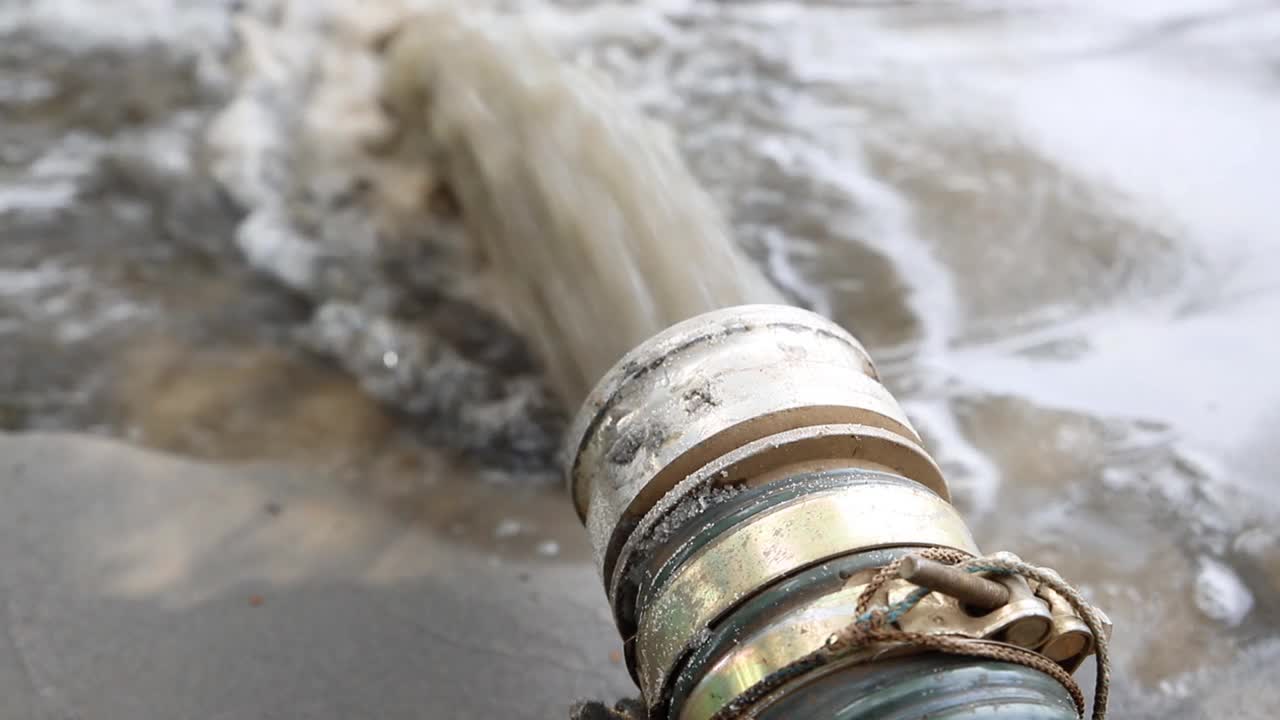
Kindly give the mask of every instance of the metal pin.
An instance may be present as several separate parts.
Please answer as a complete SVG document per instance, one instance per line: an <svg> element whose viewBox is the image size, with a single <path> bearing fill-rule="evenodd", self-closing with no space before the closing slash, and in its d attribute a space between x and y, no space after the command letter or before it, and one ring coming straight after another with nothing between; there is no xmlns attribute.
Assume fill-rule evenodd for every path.
<svg viewBox="0 0 1280 720"><path fill-rule="evenodd" d="M916 556L908 556L902 560L898 570L899 577L915 584L953 597L965 604L981 610L994 610L1008 603L1010 592L1006 586L975 574L966 572L937 562Z"/></svg>

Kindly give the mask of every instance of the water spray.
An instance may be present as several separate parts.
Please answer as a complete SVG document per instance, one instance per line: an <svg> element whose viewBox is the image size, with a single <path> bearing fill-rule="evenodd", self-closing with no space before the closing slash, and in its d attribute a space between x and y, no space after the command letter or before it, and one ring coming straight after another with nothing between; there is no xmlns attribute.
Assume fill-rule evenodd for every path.
<svg viewBox="0 0 1280 720"><path fill-rule="evenodd" d="M569 489L587 531L619 633L649 719L724 720L731 718L868 718L1007 717L1057 719L1083 716L1085 700L1070 675L1093 653L1100 664L1093 716L1105 715L1107 620L1051 571L1028 565L1007 552L984 558L950 499L946 480L857 340L833 322L801 309L775 305L748 305L710 312L673 326L632 350L604 376L575 417L567 448Z"/></svg>

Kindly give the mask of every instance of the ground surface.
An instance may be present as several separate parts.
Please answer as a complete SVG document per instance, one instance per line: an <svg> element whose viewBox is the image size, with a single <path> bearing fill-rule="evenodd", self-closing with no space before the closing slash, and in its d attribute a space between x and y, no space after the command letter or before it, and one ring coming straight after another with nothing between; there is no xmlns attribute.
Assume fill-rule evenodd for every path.
<svg viewBox="0 0 1280 720"><path fill-rule="evenodd" d="M269 466L216 468L97 439L59 435L0 436L0 707L0 717L16 720L86 720L300 718L564 718L573 698L621 694L630 684L612 652L615 644L594 575L581 563L537 556L522 561L485 552L456 537L443 537L337 478Z"/></svg>

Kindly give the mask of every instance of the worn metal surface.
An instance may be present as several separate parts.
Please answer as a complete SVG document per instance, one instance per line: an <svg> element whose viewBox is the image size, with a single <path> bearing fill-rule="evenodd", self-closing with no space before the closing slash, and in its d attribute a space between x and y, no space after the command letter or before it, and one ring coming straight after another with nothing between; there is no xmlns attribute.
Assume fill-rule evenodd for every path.
<svg viewBox="0 0 1280 720"><path fill-rule="evenodd" d="M865 572L886 564L916 548L894 548L860 552L834 559L800 572L767 588L742 604L707 634L706 640L681 659L679 670L671 682L669 707L681 708L681 712L708 715L723 703L723 699L741 690L741 682L731 678L717 678L713 668L723 661L725 656L744 641L769 627L777 616L788 608L795 608L814 598L837 591L854 577L865 577ZM701 697L690 697L695 688Z"/></svg>
<svg viewBox="0 0 1280 720"><path fill-rule="evenodd" d="M1005 604L1009 598L1008 588L994 581L922 557L910 556L903 560L898 570L899 577L920 586L949 595L966 604L982 610L992 610Z"/></svg>
<svg viewBox="0 0 1280 720"><path fill-rule="evenodd" d="M690 692L682 707L682 720L704 720L734 697L774 672L820 648L832 634L847 627L856 614L855 607L873 571L865 571L851 575L840 588L816 598L812 596L775 607L772 616L728 642L717 660L706 668L704 677ZM953 598L937 594L930 595L900 620L901 627L908 632L937 633L979 639L1006 638L1011 630L1019 629L1025 636L1018 645L1034 648L1042 642L1049 629L1050 613L1045 605L1031 596L1024 584L1020 590L1015 580L1008 583L1012 600L1007 605L979 617L972 616ZM889 586L887 602L894 603L903 599L916 588L903 580ZM851 656L851 660L891 657L894 653L883 648L872 648Z"/></svg>
<svg viewBox="0 0 1280 720"><path fill-rule="evenodd" d="M802 495L724 531L694 556L687 558L641 610L637 646L641 685L647 697L657 697L680 652L720 615L773 581L826 559L862 549L908 545L936 545L977 552L968 530L954 508L931 493L904 482L871 482Z"/></svg>
<svg viewBox="0 0 1280 720"><path fill-rule="evenodd" d="M673 326L632 351L608 372L577 414L568 436L569 484L580 516L584 518L602 572L606 578L616 529L623 519L637 520L680 480L722 455L755 440L787 430L820 424L849 423L886 431L917 444L920 439L891 395L877 380L873 366L860 344L841 327L813 313L793 307L758 305L716 311Z"/></svg>
<svg viewBox="0 0 1280 720"><path fill-rule="evenodd" d="M1044 655L1061 664L1070 671L1074 671L1092 651L1094 644L1094 639L1085 622L1075 614L1066 599L1049 587L1041 586L1035 592L1048 603L1052 614L1052 629L1049 637L1041 651Z"/></svg>
<svg viewBox="0 0 1280 720"><path fill-rule="evenodd" d="M712 486L757 487L788 477L798 477L827 470L845 470L859 468L875 474L884 472L918 479L927 488L945 487L940 471L919 446L899 436L892 436L865 426L818 425L786 431L765 437L729 451L681 481L644 516L629 533L615 533L612 544L622 546L616 552L607 549L605 557L617 559L605 565L611 581L608 587L611 604L615 607L618 625L626 634L633 628L634 563L643 561L643 548L652 543L652 538L685 501Z"/></svg>

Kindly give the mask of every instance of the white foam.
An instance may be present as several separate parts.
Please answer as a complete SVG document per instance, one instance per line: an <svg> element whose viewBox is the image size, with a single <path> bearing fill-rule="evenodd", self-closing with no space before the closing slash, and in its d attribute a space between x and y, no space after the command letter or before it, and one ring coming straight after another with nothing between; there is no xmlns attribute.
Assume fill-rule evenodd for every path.
<svg viewBox="0 0 1280 720"><path fill-rule="evenodd" d="M7 103L22 104L34 103L52 97L56 91L56 86L46 78L24 75L0 75L0 99Z"/></svg>
<svg viewBox="0 0 1280 720"><path fill-rule="evenodd" d="M273 200L280 189L271 182L278 173L279 156L283 148L282 135L273 114L252 96L246 95L234 99L211 123L206 139L210 152L210 172L241 206L250 208Z"/></svg>
<svg viewBox="0 0 1280 720"><path fill-rule="evenodd" d="M68 206L76 195L76 183L67 181L56 180L44 182L31 182L20 184L0 185L0 215L11 212L37 212L53 210Z"/></svg>
<svg viewBox="0 0 1280 720"><path fill-rule="evenodd" d="M1252 609L1254 602L1252 594L1233 569L1221 562L1209 557L1201 557L1199 564L1199 569L1196 576L1193 595L1196 606L1208 617L1229 626L1238 626Z"/></svg>
<svg viewBox="0 0 1280 720"><path fill-rule="evenodd" d="M506 539L514 537L524 532L524 525L518 520L508 518L502 520L494 529L494 537L500 539Z"/></svg>
<svg viewBox="0 0 1280 720"><path fill-rule="evenodd" d="M30 269L16 269L0 268L0 296L18 297L34 295L40 292L65 286L77 281L83 282L88 279L82 272L74 273L59 263L48 260Z"/></svg>
<svg viewBox="0 0 1280 720"><path fill-rule="evenodd" d="M155 42L193 47L225 41L232 0L49 0L18 0L0 5L0 33L36 32L52 41L76 45L139 45Z"/></svg>
<svg viewBox="0 0 1280 720"><path fill-rule="evenodd" d="M271 272L286 286L297 289L304 289L311 286L319 259L319 250L315 245L297 234L290 223L278 213L270 209L263 209L254 212L241 223L236 233L236 243L251 265Z"/></svg>

